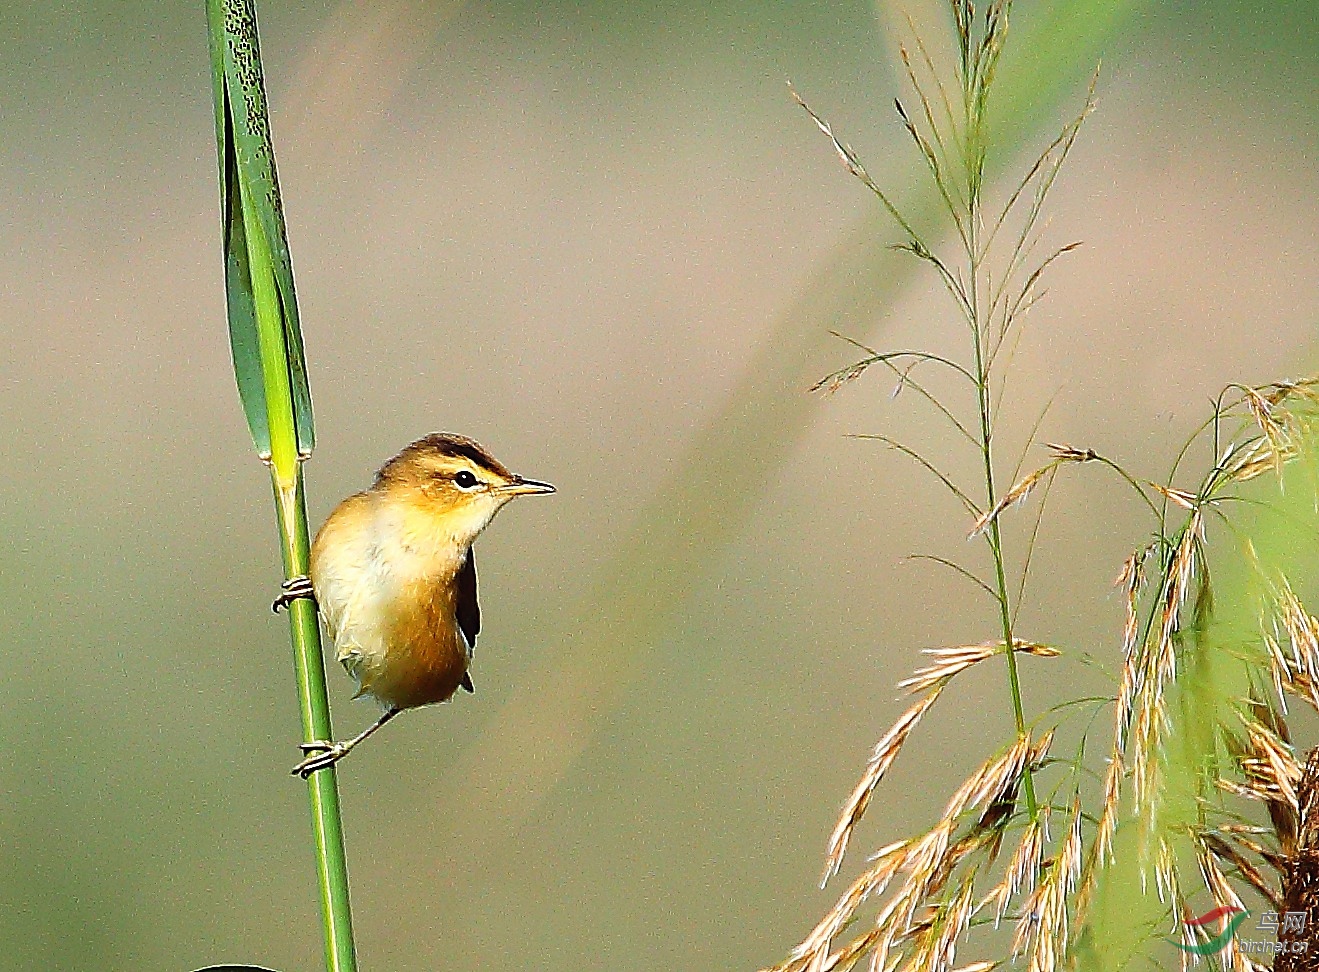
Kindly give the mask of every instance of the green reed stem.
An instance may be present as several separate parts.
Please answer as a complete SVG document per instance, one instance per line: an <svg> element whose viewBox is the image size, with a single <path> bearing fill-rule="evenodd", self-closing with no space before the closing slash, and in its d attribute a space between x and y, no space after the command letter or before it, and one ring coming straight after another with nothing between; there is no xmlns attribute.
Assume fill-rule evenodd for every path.
<svg viewBox="0 0 1319 972"><path fill-rule="evenodd" d="M310 545L305 504L301 457L298 449L284 322L267 240L249 193L240 185L244 234L247 245L271 449L269 464L275 496L285 578L308 574ZM335 770L331 767L313 774L308 781L328 972L356 972L346 856ZM316 608L310 600L298 599L288 607L303 738L307 742L332 738L325 673Z"/></svg>
<svg viewBox="0 0 1319 972"><path fill-rule="evenodd" d="M333 766L312 774L307 783L311 812L325 945L326 968L331 972L355 972L356 966L346 855L335 770ZM303 740L307 742L332 739L324 665L315 605L301 598L290 606L290 633L293 649ZM280 526L284 549L286 578L306 574L309 562L309 542L302 475L299 468L292 499L293 522L289 525L282 512L287 506L284 495L276 484L276 501L281 512Z"/></svg>

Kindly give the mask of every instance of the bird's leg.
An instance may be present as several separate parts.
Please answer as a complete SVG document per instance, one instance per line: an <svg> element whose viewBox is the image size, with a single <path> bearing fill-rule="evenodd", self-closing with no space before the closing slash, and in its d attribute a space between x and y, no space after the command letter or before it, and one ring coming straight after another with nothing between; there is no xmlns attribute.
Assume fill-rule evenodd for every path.
<svg viewBox="0 0 1319 972"><path fill-rule="evenodd" d="M383 726L402 710L396 708L390 708L373 724L356 736L346 741L334 743L319 741L301 744L302 749L311 754L292 769L292 775L299 775L306 779L314 772L335 764L359 744Z"/></svg>
<svg viewBox="0 0 1319 972"><path fill-rule="evenodd" d="M282 609L287 609L297 599L307 599L316 602L315 593L311 580L307 575L299 575L281 582L281 593L272 603L272 611L277 614Z"/></svg>

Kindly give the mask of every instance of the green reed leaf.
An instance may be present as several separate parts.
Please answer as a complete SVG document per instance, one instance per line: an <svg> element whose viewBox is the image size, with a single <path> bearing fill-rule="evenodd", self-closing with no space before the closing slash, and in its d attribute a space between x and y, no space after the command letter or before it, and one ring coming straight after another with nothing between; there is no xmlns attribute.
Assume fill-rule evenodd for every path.
<svg viewBox="0 0 1319 972"><path fill-rule="evenodd" d="M224 3L207 0L219 169L226 289L230 338L238 387L250 433L260 456L269 459L272 449L267 391L261 360L253 278L268 274L274 278L286 360L283 364L291 396L297 453L306 458L314 447L314 423L287 236L271 140L254 11L251 0ZM247 202L265 241L269 267L253 267L243 209Z"/></svg>

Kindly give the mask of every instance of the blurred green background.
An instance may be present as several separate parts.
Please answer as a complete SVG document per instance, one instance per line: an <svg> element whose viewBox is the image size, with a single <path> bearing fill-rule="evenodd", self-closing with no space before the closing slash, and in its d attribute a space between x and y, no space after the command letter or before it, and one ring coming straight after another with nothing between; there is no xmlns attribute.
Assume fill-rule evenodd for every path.
<svg viewBox="0 0 1319 972"><path fill-rule="evenodd" d="M828 328L888 347L955 348L962 333L924 275L889 299L906 267L878 247L896 237L786 92L788 77L885 182L905 196L919 179L893 113L896 7L855 2L468 3L260 2L263 46L321 444L307 474L314 521L412 437L441 428L475 435L516 471L557 483L560 495L506 511L479 544L485 621L472 699L407 715L346 764L341 775L362 969L749 969L778 960L834 897L815 889L826 835L873 742L898 712L893 683L917 664L916 648L992 637L993 625L954 577L903 559L913 551L974 558L958 509L911 463L845 433L884 431L943 456L957 444L919 403L876 373L828 400L804 390L854 355ZM5 642L0 654L0 967L18 969L186 970L217 961L254 961L290 972L318 968L320 949L304 786L289 778L297 727L286 627L266 610L279 578L268 478L252 457L234 389L224 326L210 94L203 5L90 1L0 7L0 281L8 351L0 361L6 468L0 487ZM1017 356L1003 430L1010 460L1041 403L1057 394L1043 437L1097 447L1155 476L1223 383L1293 377L1306 368L1318 309L1319 10L1312 2L1120 3L1092 46L1104 62L1099 103L1055 192L1051 238L1087 244L1057 269ZM1122 606L1108 584L1147 526L1106 478L1069 476L1058 487L1021 633L1100 654L1115 653ZM1007 723L998 669L968 676L918 733L874 803L854 854L925 822ZM1033 147L1080 105L1089 60L1042 98ZM329 673L341 734L374 716L336 667ZM1075 665L1026 671L1036 705L1085 675ZM1019 1L1014 36L1031 36L1054 5ZM944 465L972 477L974 457L958 454Z"/></svg>

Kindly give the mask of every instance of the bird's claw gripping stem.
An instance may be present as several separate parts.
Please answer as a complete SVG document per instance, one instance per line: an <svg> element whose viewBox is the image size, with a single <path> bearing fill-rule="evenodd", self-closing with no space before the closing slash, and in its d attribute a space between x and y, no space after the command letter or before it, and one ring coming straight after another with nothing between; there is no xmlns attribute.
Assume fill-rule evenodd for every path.
<svg viewBox="0 0 1319 972"><path fill-rule="evenodd" d="M286 580L281 584L281 593L273 602L271 606L272 612L277 614L280 610L289 608L294 601L300 599L307 599L315 603L315 592L310 578L305 575L300 575Z"/></svg>
<svg viewBox="0 0 1319 972"><path fill-rule="evenodd" d="M322 741L316 741L308 743L301 743L300 748L309 755L291 769L291 775L297 775L305 779L318 770L331 766L349 752L351 748L343 743L334 743Z"/></svg>

